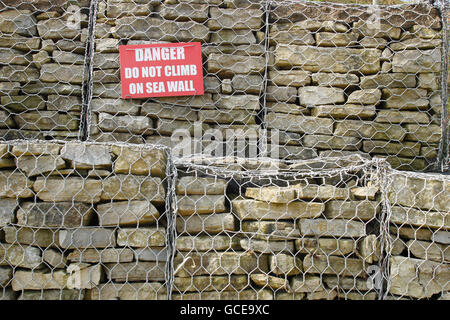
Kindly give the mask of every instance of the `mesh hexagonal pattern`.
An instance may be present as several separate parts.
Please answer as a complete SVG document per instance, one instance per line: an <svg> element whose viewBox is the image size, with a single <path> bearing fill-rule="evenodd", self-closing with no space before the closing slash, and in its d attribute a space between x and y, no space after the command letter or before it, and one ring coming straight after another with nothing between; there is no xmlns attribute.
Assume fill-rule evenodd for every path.
<svg viewBox="0 0 450 320"><path fill-rule="evenodd" d="M20 138L61 139L162 144L175 148L190 139L190 146L182 152L212 154L204 145L205 139L223 142L221 154L230 153L227 141L244 140L244 153L256 148L257 154L267 156L268 150L277 149L275 157L288 160L312 159L318 156L337 156L357 153L368 158L385 157L396 169L421 171L448 168L448 113L447 109L448 63L448 24L445 3L384 6L319 3L294 0L203 0L199 1L181 0L98 0L60 3L42 0L30 3L0 1L1 47L1 138L7 140ZM184 42L201 41L205 94L201 96L173 97L149 99L121 99L118 46L122 44ZM204 147L200 150L193 148L193 141ZM233 145L234 153L241 152Z"/></svg>
<svg viewBox="0 0 450 320"><path fill-rule="evenodd" d="M240 170L227 166L215 167L209 163L179 164L176 185L177 207L176 226L177 236L174 274L173 299L210 299L313 300L354 299L375 300L382 291L381 256L382 202L376 169L371 162L354 159L348 160L346 168L339 168L336 162L322 161L322 170L312 170L311 163L299 162L293 164L281 163L275 169L273 161L257 164L244 161L239 165Z"/></svg>
<svg viewBox="0 0 450 320"><path fill-rule="evenodd" d="M267 155L272 148L277 148L276 157L287 160L311 159L320 156L337 156L357 153L368 158L386 157L393 167L404 170L430 170L446 162L448 134L448 118L445 106L447 84L441 71L447 67L443 43L446 43L446 19L438 9L427 4L388 6L370 6L307 2L291 0L274 1L121 1L99 1L96 14L92 70L93 87L90 106L89 139L99 141L126 141L136 143L159 143L176 148L180 139L187 137L196 141L212 136L219 141L250 140L255 136L259 154ZM203 96L156 98L144 100L121 99L118 44L201 41L205 92ZM194 151L188 148L184 152L202 152L209 155L211 150ZM246 141L246 153L254 145ZM264 135L258 134L261 129L270 131ZM223 146L221 153L227 153L227 146Z"/></svg>
<svg viewBox="0 0 450 320"><path fill-rule="evenodd" d="M0 197L0 263L2 299L271 299L317 300L328 299L448 299L450 277L448 273L449 209L450 179L446 175L412 173L394 170L384 159L369 160L356 156L293 162L266 160L200 158L190 159L175 159L166 147L149 146L118 143L15 141L1 144Z"/></svg>
<svg viewBox="0 0 450 320"><path fill-rule="evenodd" d="M273 162L240 160L235 163L199 158L192 162L174 160L177 168L176 197L176 241L174 258L173 299L335 300L412 300L417 299L448 300L450 285L449 263L450 207L450 179L448 175L411 173L393 169L386 160L369 161L362 158L344 157L319 161Z"/></svg>
<svg viewBox="0 0 450 320"><path fill-rule="evenodd" d="M449 300L450 282L450 222L449 217L450 201L450 180L448 176L430 174L424 175L394 171L388 180L387 194L389 206L388 212L389 234L386 247L389 258L389 288L385 294L385 299L428 299L435 297L444 300Z"/></svg>
<svg viewBox="0 0 450 320"><path fill-rule="evenodd" d="M367 157L386 157L393 167L409 170L425 170L435 161L442 137L441 122L442 106L440 85L442 65L442 26L437 9L424 5L389 7L367 7L295 3L295 1L282 1L270 11L269 42L271 55L268 74L267 106L265 120L267 127L286 131L280 142L286 148L298 149L297 153L289 151L287 157L294 158L295 153L313 157L319 155L336 155L359 153Z"/></svg>
<svg viewBox="0 0 450 320"><path fill-rule="evenodd" d="M48 1L42 1L33 3L17 1L1 1L0 6L0 95L1 109L0 140L27 139L56 139L73 140L78 139L82 120L82 103L87 77L87 65L85 61L88 32L89 1L82 1L77 3Z"/></svg>
<svg viewBox="0 0 450 320"><path fill-rule="evenodd" d="M205 299L300 300L450 299L450 205L448 101L448 2L387 6L338 4L292 0L115 0L47 1L0 0L0 249L0 300L105 300ZM119 45L191 42L201 42L205 95L139 99L121 99ZM445 174L405 172L438 170Z"/></svg>
<svg viewBox="0 0 450 320"><path fill-rule="evenodd" d="M194 123L198 121L201 132L212 132L223 135L226 129L256 130L259 126L260 100L264 87L264 77L266 62L264 42L264 1L182 1L99 1L95 29L95 51L93 55L93 86L89 130L89 139L97 141L126 141L136 143L160 143L170 146L174 144L170 138L176 130L183 130L187 136L194 136ZM202 51L205 94L201 96L170 97L141 100L121 100L118 45L131 44L178 42L193 42L202 42Z"/></svg>

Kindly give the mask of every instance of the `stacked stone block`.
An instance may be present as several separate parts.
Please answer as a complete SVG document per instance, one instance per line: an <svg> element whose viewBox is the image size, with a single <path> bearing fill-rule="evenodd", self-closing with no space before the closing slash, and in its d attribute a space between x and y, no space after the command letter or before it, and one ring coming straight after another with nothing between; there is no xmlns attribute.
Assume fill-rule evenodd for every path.
<svg viewBox="0 0 450 320"><path fill-rule="evenodd" d="M199 121L200 134L204 134L207 129L225 136L227 128L243 129L245 134L250 134L258 128L258 114L260 110L260 94L263 89L263 78L265 66L265 55L262 30L264 13L258 1L170 1L133 1L108 0L99 2L95 34L94 75L94 83L91 107L90 139L97 141L126 141L136 143L159 143L170 146L175 145L171 138L176 129L183 129L186 136L194 136L194 123ZM172 97L136 100L121 98L118 45L167 42L201 42L202 46L204 83L205 91L203 96Z"/></svg>
<svg viewBox="0 0 450 320"><path fill-rule="evenodd" d="M439 299L446 300L450 299L450 204L449 200L450 188L450 182L447 177L434 175L422 176L414 176L410 174L396 173L393 177L388 193L388 197L391 208L390 225L390 245L387 249L390 255L390 288L388 298L393 299Z"/></svg>
<svg viewBox="0 0 450 320"><path fill-rule="evenodd" d="M329 156L356 153L369 157L385 157L393 167L408 170L423 170L429 167L436 158L441 137L440 118L442 107L440 96L441 45L441 25L438 11L422 5L376 8L372 11L356 6L339 6L315 4L287 4L279 3L272 6L269 26L270 62L268 71L267 108L266 124L268 128L286 131L280 138L280 146L293 150L286 158L307 159L318 155Z"/></svg>
<svg viewBox="0 0 450 320"><path fill-rule="evenodd" d="M437 9L424 5L408 5L391 8L380 7L373 12L364 7L349 5L333 5L292 3L288 1L272 2L268 12L259 1L165 1L135 2L111 0L99 2L95 35L94 84L89 126L90 140L159 143L173 147L185 136L222 137L225 141L229 135L259 140L258 129L276 129L281 131L271 143L277 146L279 157L289 160L309 159L319 156L338 156L357 153L365 157L385 157L396 169L430 170L437 157L441 136L441 120L442 108L440 83L441 57L441 24ZM118 46L124 44L178 42L199 40L202 44L205 92L204 96L159 98L143 100L121 99ZM186 130L171 139L177 129Z"/></svg>
<svg viewBox="0 0 450 320"><path fill-rule="evenodd" d="M266 178L245 178L244 172L233 175L225 175L216 168L208 172L201 169L179 169L181 176L177 184L177 200L178 204L174 299L227 299L292 300L351 299L374 300L378 297L370 278L370 268L378 265L380 256L379 221L381 206L378 187L367 182L360 172L345 172L345 179L338 175L330 177L319 174L315 177L300 175L288 178L274 175ZM291 172L296 169L286 167Z"/></svg>
<svg viewBox="0 0 450 320"><path fill-rule="evenodd" d="M0 8L0 120L0 140L24 139L77 139L79 135L82 107L83 84L87 78L85 59L85 52L89 9L85 1L70 8L68 3L60 5L45 3L38 3L32 8L13 3L10 7Z"/></svg>
<svg viewBox="0 0 450 320"><path fill-rule="evenodd" d="M17 142L1 145L0 196L0 249L1 299L165 299L167 295L165 284L166 274L165 270L168 257L166 246L166 166L167 156L165 150L146 147L69 142L65 143Z"/></svg>
<svg viewBox="0 0 450 320"><path fill-rule="evenodd" d="M242 163L240 168L178 164L175 194L168 194L167 151L148 146L78 142L52 143L40 141L24 142L0 143L0 285L3 299L167 299L166 279L173 274L173 299L292 299L296 300L377 299L383 279L388 290L385 299L448 299L449 284L448 263L448 180L444 176L412 174L389 170L382 180L370 162L339 169L334 162L322 162L322 170L304 172L305 167L320 164L310 162L280 165L276 174L268 164ZM167 246L167 214L176 214L176 233L174 246ZM169 209L166 198L173 196L176 212ZM174 255L173 270L167 272L166 265ZM381 194L387 185L386 199ZM383 265L389 268L379 273Z"/></svg>
<svg viewBox="0 0 450 320"><path fill-rule="evenodd" d="M421 170L429 168L436 157L441 137L441 108L439 80L441 67L441 24L436 10L424 5L405 6L379 10L380 28L374 29L366 7L273 2L267 14L262 1L244 0L138 0L99 0L93 61L93 98L83 111L87 74L88 0L77 3L82 9L72 13L65 2L41 0L30 3L10 2L8 8L0 3L0 139L79 139L83 112L89 112L89 138L100 142L49 142L39 141L0 143L0 299L168 299L166 281L173 271L166 267L175 249L173 299L377 299L378 279L371 276L387 258L389 262L387 299L449 299L449 267L448 178L394 173L382 213L383 185L365 170L355 172L345 169L331 173L325 170L354 165L356 161L340 159L330 164L320 159L294 163L275 161L261 164L253 159L235 163L228 158L214 159L210 162L235 171L231 174L212 166L209 170L185 167L178 171L175 202L165 200L171 197L166 169L167 155L165 149L111 142L160 143L173 147L171 136L177 129L185 129L193 136L196 127L226 137L226 129L242 129L242 135L255 136L258 128L280 129L280 157L290 160L358 154L364 157L385 157L395 168ZM121 99L118 46L124 44L176 42L195 41L202 42L205 96L135 100ZM170 230L167 215L176 214L175 248L168 243ZM264 169L284 171L288 175L264 175ZM173 213L167 204L175 203L177 210Z"/></svg>

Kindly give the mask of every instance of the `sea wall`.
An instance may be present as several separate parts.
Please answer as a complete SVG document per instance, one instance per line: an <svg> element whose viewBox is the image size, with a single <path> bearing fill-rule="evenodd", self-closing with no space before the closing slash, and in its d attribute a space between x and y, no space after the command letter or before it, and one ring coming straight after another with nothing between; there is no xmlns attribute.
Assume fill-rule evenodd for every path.
<svg viewBox="0 0 450 320"><path fill-rule="evenodd" d="M131 147L80 142L50 143L30 141L1 145L0 196L0 285L2 299L157 299L165 299L167 295L165 284L167 255L166 242L167 210L165 205L167 188L166 167L167 155L164 150L141 146Z"/></svg>
<svg viewBox="0 0 450 320"><path fill-rule="evenodd" d="M53 139L143 143L159 143L173 148L179 140L171 138L177 130L198 140L214 135L218 141L246 139L248 148L265 142L259 129L280 130L276 136L269 136L269 149L276 146L278 153L274 156L288 160L310 159L319 156L335 156L358 153L366 157L386 157L394 168L417 171L432 169L438 156L442 133L441 117L442 109L440 81L442 36L438 9L423 5L382 6L374 8L365 6L273 1L269 7L262 1L166 1L156 0L141 2L101 0L95 9L89 2L60 4L42 0L24 4L19 1L0 7L0 31L2 35L0 61L1 139ZM121 99L119 46L128 44L201 41L205 93L201 96L131 99ZM223 146L221 153L228 153L231 147Z"/></svg>
<svg viewBox="0 0 450 320"><path fill-rule="evenodd" d="M239 171L232 175L225 175L218 169L180 169L177 191L178 214L177 218L177 243L175 260L174 299L248 299L271 300L324 300L344 299L373 300L377 299L374 283L370 278L371 268L377 267L381 255L379 225L381 210L379 187L370 186L368 170L365 175L362 170L344 170L339 174L322 174L318 171L311 175L294 174L286 176L282 174L251 176ZM296 168L287 166L281 171L294 173Z"/></svg>
<svg viewBox="0 0 450 320"><path fill-rule="evenodd" d="M170 139L177 129L198 139L210 135L226 140L227 128L235 131L240 138L259 140L258 129L281 130L273 142L269 137L269 151L273 144L278 150L279 158L288 160L309 159L319 156L337 156L358 153L368 158L385 156L394 168L409 170L429 170L437 157L441 138L441 116L442 110L440 82L442 37L440 17L436 9L421 5L369 8L364 6L321 4L314 3L302 4L289 1L274 1L269 8L262 1L157 1L136 5L114 1L101 1L98 8L93 65L94 79L88 138L97 141L126 141L136 143L160 143L173 147L179 139ZM128 44L201 41L205 92L203 96L158 98L139 100L121 98L118 45ZM200 130L195 133L195 122Z"/></svg>

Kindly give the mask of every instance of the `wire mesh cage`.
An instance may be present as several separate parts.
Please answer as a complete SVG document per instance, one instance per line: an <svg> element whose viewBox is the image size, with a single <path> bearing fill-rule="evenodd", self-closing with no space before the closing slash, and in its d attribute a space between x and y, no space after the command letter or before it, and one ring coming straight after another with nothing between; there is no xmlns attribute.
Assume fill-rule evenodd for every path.
<svg viewBox="0 0 450 320"><path fill-rule="evenodd" d="M349 163L348 168L338 167L334 161L322 161L326 169L314 170L306 163L286 164L277 170L260 168L256 170L245 164L239 165L240 169L207 165L198 162L193 164L179 163L176 187L177 207L176 225L177 237L174 270L173 299L225 299L292 300L349 299L376 300L382 291L383 275L380 271L382 258L380 245L383 220L378 171L374 165L361 159Z"/></svg>
<svg viewBox="0 0 450 320"><path fill-rule="evenodd" d="M165 299L167 295L166 277L170 250L166 242L169 206L166 202L169 184L167 173L168 150L153 147L71 142L50 143L41 141L17 141L2 145L2 169L0 173L0 211L0 262L2 298L35 299Z"/></svg>
<svg viewBox="0 0 450 320"><path fill-rule="evenodd" d="M185 135L194 136L194 122L199 121L202 131L218 129L220 131L228 128L248 130L258 126L265 63L264 36L262 32L264 11L264 3L259 1L242 2L234 1L149 1L141 2L99 1L95 29L95 52L93 56L93 90L89 139L100 141L127 141L139 143L162 143L169 146L173 144L171 137L176 130L183 130ZM178 42L193 42L201 42L202 47L204 83L205 92L203 96L171 97L142 100L121 100L118 45L131 44Z"/></svg>
<svg viewBox="0 0 450 320"><path fill-rule="evenodd" d="M79 134L82 123L82 103L87 77L86 49L88 34L88 23L90 14L88 1L39 1L0 1L0 58L0 89L1 111L0 138L4 140L25 139L57 139L74 140L80 138Z"/></svg>
<svg viewBox="0 0 450 320"><path fill-rule="evenodd" d="M293 162L266 160L200 158L192 159L174 159L166 147L110 143L16 141L1 144L0 197L0 263L2 299L260 299L328 300L341 299L369 300L382 299L447 299L450 279L448 274L449 180L445 175L409 173L393 170L384 159L368 160L357 156Z"/></svg>
<svg viewBox="0 0 450 320"><path fill-rule="evenodd" d="M389 289L384 296L388 299L436 299L448 300L450 288L450 237L449 210L450 180L448 176L432 174L428 175L423 175L407 172L393 172L388 182L387 191L389 207L388 219L389 235L386 247L390 265L389 270Z"/></svg>
<svg viewBox="0 0 450 320"><path fill-rule="evenodd" d="M444 170L448 165L448 113L447 109L448 63L447 7L443 1L433 5L426 3L384 6L339 4L287 0L209 1L140 1L98 0L62 3L46 1L28 2L3 0L0 5L2 41L1 70L2 139L75 139L112 142L155 143L176 147L182 138L200 140L210 136L223 141L239 135L251 139L260 130L278 131L276 136L257 136L258 153L267 156L261 142L266 139L270 148L278 148L277 158L290 160L310 159L319 156L335 156L357 153L367 157L386 157L394 168L409 170ZM205 95L142 99L121 99L119 45L132 44L189 42L201 42Z"/></svg>
<svg viewBox="0 0 450 320"><path fill-rule="evenodd" d="M351 153L361 153L369 157L376 156L386 157L393 167L409 170L423 170L435 161L442 136L441 123L442 110L440 76L442 65L442 26L437 9L424 5L399 7L349 6L298 3L294 1L280 1L269 14L269 42L271 55L268 74L269 87L266 92L268 104L265 123L268 127L289 131L286 144L310 148L318 155L335 155Z"/></svg>
<svg viewBox="0 0 450 320"><path fill-rule="evenodd" d="M82 300L113 299L123 300L186 299L310 300L449 299L449 193L449 176L404 171L448 171L448 3L443 1L388 6L339 4L293 0L114 0L48 1L0 0L0 281L0 299ZM121 95L119 45L160 43L201 42L205 95L123 100Z"/></svg>
<svg viewBox="0 0 450 320"><path fill-rule="evenodd" d="M209 134L222 141L237 131L241 136L252 137L257 130L280 131L275 137L257 136L257 145L266 138L270 148L278 148L278 158L289 160L302 160L322 156L336 156L357 153L367 157L384 157L396 168L406 170L431 170L445 162L448 121L446 109L446 86L442 72L447 62L445 19L437 8L425 3L393 6L351 5L284 0L285 1L167 1L139 2L99 1L95 21L95 51L92 58L93 88L89 127L89 139L101 141L129 141L135 143L161 143L174 148L182 137L192 137L199 141ZM118 45L197 41L202 45L205 94L201 96L172 97L141 100L121 98Z"/></svg>

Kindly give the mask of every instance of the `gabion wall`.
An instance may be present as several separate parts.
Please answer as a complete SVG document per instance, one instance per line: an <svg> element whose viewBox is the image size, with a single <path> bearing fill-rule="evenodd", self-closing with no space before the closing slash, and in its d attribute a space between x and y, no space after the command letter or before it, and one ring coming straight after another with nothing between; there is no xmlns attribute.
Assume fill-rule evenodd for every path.
<svg viewBox="0 0 450 320"><path fill-rule="evenodd" d="M382 7L285 1L229 0L127 0L37 1L0 0L0 273L0 299L296 299L445 299L449 299L450 286L449 261L449 176L398 171L394 169L421 171L435 169L437 160L443 160L448 143L448 121L445 107L447 53L446 22L437 8L422 4ZM118 45L173 42L200 41L202 46L205 95L199 96L135 100L121 99ZM181 130L196 139L233 133L244 153L253 148L264 157L266 148L278 147L279 158L241 159L233 157L177 158L173 135ZM218 149L230 147L218 140Z"/></svg>
<svg viewBox="0 0 450 320"><path fill-rule="evenodd" d="M180 164L177 187L177 234L173 299L201 299L324 300L342 299L375 300L379 297L370 278L370 268L378 268L381 255L380 246L381 198L369 165L333 171L325 170L300 174L294 166L285 166L278 174L255 176L244 171L225 172L218 168L184 166Z"/></svg>
<svg viewBox="0 0 450 320"><path fill-rule="evenodd" d="M88 139L92 141L156 143L174 147L178 140L170 138L179 130L194 137L196 124L199 129L196 140L208 135L220 136L225 140L229 130L240 139L255 139L261 153L265 149L262 137L258 135L260 129L279 130L275 141L268 135L268 148L277 147L279 158L289 160L309 159L319 156L338 156L357 153L365 157L385 157L393 167L406 170L432 170L436 161L445 158L448 122L444 116L441 71L444 66L443 21L437 9L423 4L388 7L303 3L296 1L149 1L99 1L58 4L45 1L32 4L2 3L0 10L1 53L0 60L1 139ZM126 44L175 42L200 41L202 45L205 94L201 96L132 100L121 98L118 46Z"/></svg>
<svg viewBox="0 0 450 320"><path fill-rule="evenodd" d="M0 299L118 299L122 300L169 299L212 299L307 300L447 299L450 288L449 261L449 180L447 176L407 173L390 169L384 162L370 162L355 158L317 163L322 168L312 169L312 163L299 162L294 165L281 162L276 172L268 166L274 162L242 162L237 166L217 166L212 163L173 163L167 150L147 146L107 143L16 141L1 145L0 196Z"/></svg>
<svg viewBox="0 0 450 320"><path fill-rule="evenodd" d="M405 170L430 170L439 154L442 141L441 114L442 25L438 10L425 5L407 5L391 7L380 7L307 3L295 1L202 1L194 3L187 1L157 1L135 4L101 0L98 5L93 62L93 92L90 106L89 139L97 141L126 141L136 143L160 143L173 147L178 140L170 138L176 130L182 129L194 138L194 125L196 121L203 135L212 134L225 138L227 129L239 130L239 137L250 138L257 135L258 129L280 130L276 141L268 140L268 149L278 146L280 158L289 160L310 159L319 156L338 156L357 153L365 157L385 157L393 167ZM204 96L159 98L143 100L121 100L118 44L201 41L204 62L205 92Z"/></svg>
<svg viewBox="0 0 450 320"><path fill-rule="evenodd" d="M310 6L304 4L277 6L270 14L269 40L271 55L269 67L268 107L265 121L268 127L288 131L287 144L310 148L310 155L338 156L342 154L359 153L365 156L385 156L393 167L409 170L423 170L435 159L441 139L440 123L442 110L440 84L441 58L441 24L437 11L425 7L385 8L373 15L367 8Z"/></svg>
<svg viewBox="0 0 450 320"><path fill-rule="evenodd" d="M24 5L14 2L8 7L9 1L1 2L0 9L0 99L1 104L0 117L0 138L4 140L23 139L63 139L72 140L80 138L82 106L82 98L87 79L86 49L88 32L89 6L85 1L77 5L41 3Z"/></svg>

